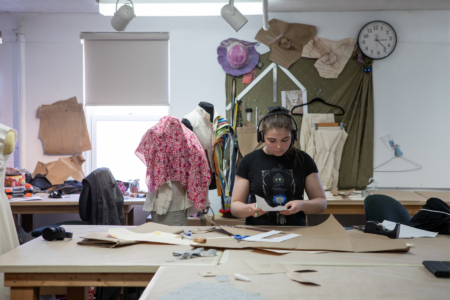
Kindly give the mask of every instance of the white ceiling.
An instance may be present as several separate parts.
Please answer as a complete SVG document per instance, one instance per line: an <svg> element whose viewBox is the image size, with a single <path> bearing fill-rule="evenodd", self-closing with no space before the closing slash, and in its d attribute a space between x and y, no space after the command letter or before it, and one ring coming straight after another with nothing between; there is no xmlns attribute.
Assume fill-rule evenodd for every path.
<svg viewBox="0 0 450 300"><path fill-rule="evenodd" d="M278 12L333 11L362 11L385 10L450 10L450 0L269 0L269 12ZM98 4L96 0L0 0L0 12L25 12L48 13L85 13L94 14L98 13ZM225 0L216 0L215 2L229 2ZM245 2L245 0L237 0L236 2ZM193 2L202 2L202 0L198 1L190 0ZM156 2L164 2L166 1L157 0Z"/></svg>

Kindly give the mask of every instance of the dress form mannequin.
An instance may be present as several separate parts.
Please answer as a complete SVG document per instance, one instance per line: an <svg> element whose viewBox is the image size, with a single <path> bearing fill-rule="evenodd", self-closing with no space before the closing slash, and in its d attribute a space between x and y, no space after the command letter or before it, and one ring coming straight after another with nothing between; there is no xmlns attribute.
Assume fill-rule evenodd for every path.
<svg viewBox="0 0 450 300"><path fill-rule="evenodd" d="M210 103L201 101L198 105L196 110L200 109L198 107L209 115L209 119L210 125L204 124L203 127L206 128L211 128L207 130L213 130L209 133L214 137L215 131L215 120L218 116L214 109L214 105ZM202 130L198 131L194 130L195 125L199 126L199 122L197 120L194 125L192 122L193 121L188 118L193 116L191 111L191 113L184 117L181 122L189 129L195 133L200 140L205 151L213 152L213 145L214 141L213 137L210 144L206 149L204 139L199 135ZM212 175L211 183L209 187L209 190L217 189L215 176L214 167L210 168L213 170ZM213 156L207 154L210 163L214 165Z"/></svg>
<svg viewBox="0 0 450 300"><path fill-rule="evenodd" d="M210 122L213 123L214 113L214 108L213 104L206 102L200 102L198 105L204 109L210 116Z"/></svg>
<svg viewBox="0 0 450 300"><path fill-rule="evenodd" d="M0 125L0 255L5 253L19 246L18 238L9 202L4 191L4 181L7 161L10 155L14 150L17 139L17 132L13 129L1 124ZM9 299L10 289L4 287L3 273L0 273L0 300L4 300Z"/></svg>
<svg viewBox="0 0 450 300"><path fill-rule="evenodd" d="M203 108L210 116L210 122L213 123L214 113L214 108L213 104L206 102L201 102L197 105ZM189 129L193 132L193 128L189 120L184 118L183 118L181 122Z"/></svg>

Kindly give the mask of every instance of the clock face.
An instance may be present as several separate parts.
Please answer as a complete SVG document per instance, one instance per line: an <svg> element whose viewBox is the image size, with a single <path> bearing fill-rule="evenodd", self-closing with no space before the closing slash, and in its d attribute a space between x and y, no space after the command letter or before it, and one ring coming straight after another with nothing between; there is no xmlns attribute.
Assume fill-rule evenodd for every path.
<svg viewBox="0 0 450 300"><path fill-rule="evenodd" d="M395 31L390 25L385 22L381 21L374 21L365 25L361 30L358 37L358 44L361 51L364 55L370 58L375 59L382 59L390 55L394 50L397 43L397 36Z"/></svg>

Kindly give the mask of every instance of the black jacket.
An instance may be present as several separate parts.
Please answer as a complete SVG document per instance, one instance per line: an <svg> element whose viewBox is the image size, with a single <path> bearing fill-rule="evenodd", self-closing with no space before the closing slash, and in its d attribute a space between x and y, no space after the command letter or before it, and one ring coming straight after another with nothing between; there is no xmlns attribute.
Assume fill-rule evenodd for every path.
<svg viewBox="0 0 450 300"><path fill-rule="evenodd" d="M79 203L79 213L82 220L88 222L93 225L124 225L125 218L123 206L124 202L124 198L112 174L108 168L99 168L94 171L85 178L82 182L83 187L82 188Z"/></svg>
<svg viewBox="0 0 450 300"><path fill-rule="evenodd" d="M430 231L448 235L450 234L450 208L445 202L440 199L436 198L431 198L427 200L426 204L410 221L408 225L417 228Z"/></svg>

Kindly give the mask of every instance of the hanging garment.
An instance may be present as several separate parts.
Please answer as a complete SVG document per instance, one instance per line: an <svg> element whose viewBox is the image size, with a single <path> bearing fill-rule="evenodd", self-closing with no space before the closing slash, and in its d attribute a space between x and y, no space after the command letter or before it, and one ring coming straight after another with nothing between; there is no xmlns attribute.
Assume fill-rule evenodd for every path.
<svg viewBox="0 0 450 300"><path fill-rule="evenodd" d="M83 105L78 103L76 97L69 98L71 99L56 102L51 105L43 105L37 109L37 117L41 120L40 125L39 136L42 140L44 145L44 154L80 154L84 151L87 151L92 149L87 128Z"/></svg>
<svg viewBox="0 0 450 300"><path fill-rule="evenodd" d="M302 123L300 135L300 149L306 152L306 148L312 135L312 133L314 129L314 123L333 123L335 122L333 114L316 114L310 113L312 114L304 114L302 119Z"/></svg>
<svg viewBox="0 0 450 300"><path fill-rule="evenodd" d="M4 190L5 173L7 161L11 153L7 154L3 153L6 138L9 132L14 135L14 146L17 140L17 132L14 130L0 123L0 255L12 250L19 246L19 241L13 218L13 217L10 205ZM10 289L4 287L3 273L0 273L0 300L5 300L9 298Z"/></svg>
<svg viewBox="0 0 450 300"><path fill-rule="evenodd" d="M220 117L219 120L219 125L217 129L215 137L214 150L214 160L216 172L217 191L219 196L228 197L231 195L229 187L230 187L230 178L226 175L230 173L230 169L232 165L232 161L234 146L234 137L233 130L230 124L227 119Z"/></svg>
<svg viewBox="0 0 450 300"><path fill-rule="evenodd" d="M179 181L184 189L186 189L188 198L193 202L198 210L203 210L207 201L207 197L208 187L211 180L211 176L205 153L196 135L192 132L177 119L171 116L165 116L158 123L147 131L143 137L135 153L147 167L146 178L146 183L150 193L154 193L164 184L169 181Z"/></svg>
<svg viewBox="0 0 450 300"><path fill-rule="evenodd" d="M343 148L348 135L343 128L341 131L340 127L319 127L319 130L314 130L306 148L306 152L312 157L318 167L320 179L325 190L332 190L338 187L339 171Z"/></svg>
<svg viewBox="0 0 450 300"><path fill-rule="evenodd" d="M309 41L303 48L302 57L313 58L318 58L314 65L322 78L337 78L344 68L352 54L357 40L353 38L347 38L339 41L338 42L316 37Z"/></svg>
<svg viewBox="0 0 450 300"><path fill-rule="evenodd" d="M97 168L82 181L82 188L79 201L79 213L82 220L87 221L92 225L124 225L125 221L124 208L123 210L124 198L116 181L110 170L107 168Z"/></svg>
<svg viewBox="0 0 450 300"><path fill-rule="evenodd" d="M206 151L208 162L209 169L213 174L215 171L213 156L214 150L213 152L215 138L215 134L217 127L218 122L220 117L215 109L214 110L213 123L211 123L209 113L205 111L202 107L198 106L195 110L183 117L183 119L188 119L192 126L194 134L196 135L202 147Z"/></svg>

